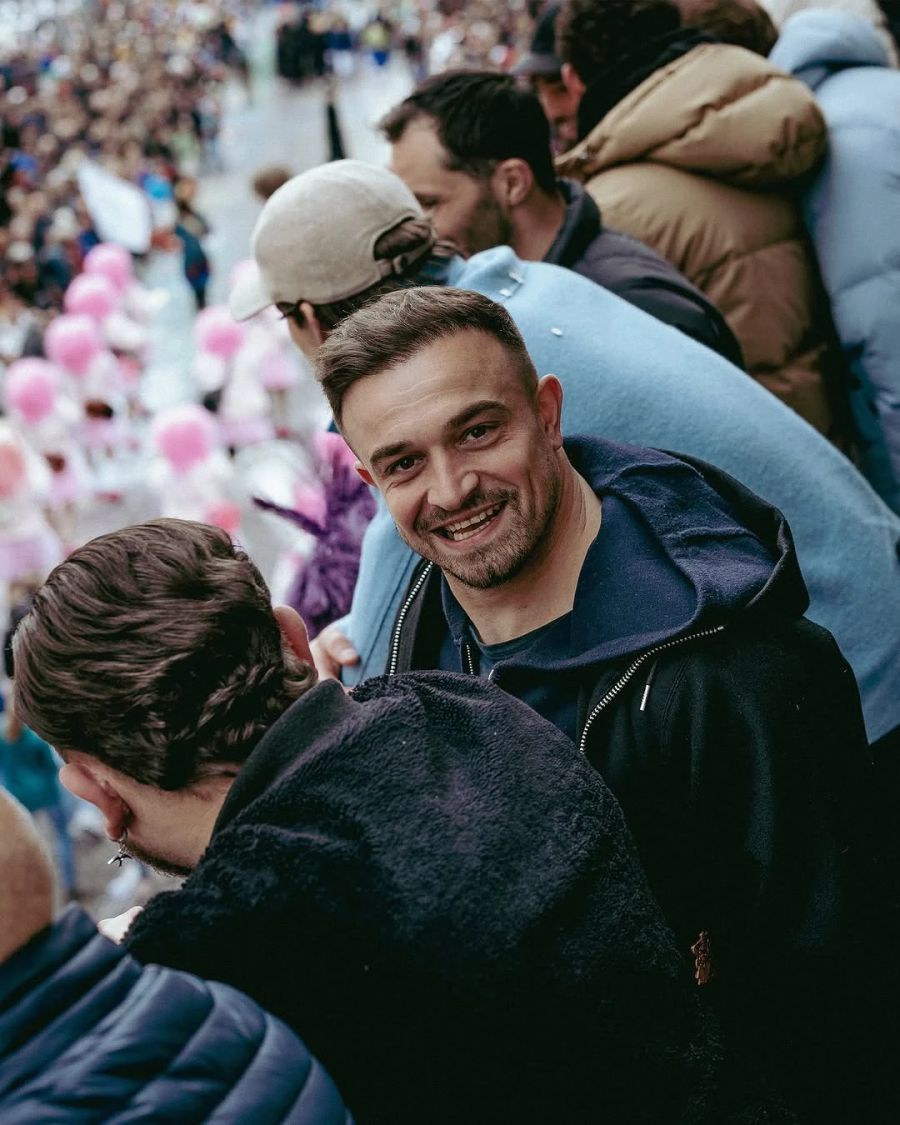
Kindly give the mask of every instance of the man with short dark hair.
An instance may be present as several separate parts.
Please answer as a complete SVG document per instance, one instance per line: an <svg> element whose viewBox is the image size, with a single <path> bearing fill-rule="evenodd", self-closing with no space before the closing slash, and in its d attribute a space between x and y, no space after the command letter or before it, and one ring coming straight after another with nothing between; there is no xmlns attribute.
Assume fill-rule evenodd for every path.
<svg viewBox="0 0 900 1125"><path fill-rule="evenodd" d="M436 235L465 257L498 245L510 245L521 259L546 261L575 270L661 320L685 332L742 367L740 347L719 311L669 263L641 242L604 226L597 206L576 180L555 178L548 124L535 94L510 76L482 70L443 73L427 80L383 118L380 128L392 146L391 167L411 190L435 226Z"/></svg>
<svg viewBox="0 0 900 1125"><path fill-rule="evenodd" d="M132 956L236 986L294 1027L328 1067L358 1121L384 1124L554 1121L561 1097L572 1120L727 1120L714 1029L696 1003L673 937L649 891L617 804L598 776L562 735L523 704L486 684L441 672L373 681L349 695L334 681L316 685L302 620L283 606L273 611L260 573L220 528L159 519L98 538L73 553L38 591L15 636L16 692L21 716L63 754L65 785L100 808L120 850L189 876L180 890L153 898L125 935Z"/></svg>
<svg viewBox="0 0 900 1125"><path fill-rule="evenodd" d="M572 738L612 788L632 829L650 884L724 1027L728 1044L748 1056L803 1120L821 1120L854 1067L869 1075L862 1043L878 974L860 976L856 960L865 942L873 966L880 963L867 909L883 929L891 884L866 903L871 768L855 679L830 635L802 618L808 600L783 516L713 467L683 456L560 434L563 389L553 374L539 380L519 334L503 309L476 293L415 289L387 296L343 321L318 353L317 372L364 479L378 488L404 541L423 558L395 622L388 672L437 667L487 679L524 701ZM845 1038L859 1038L850 1067Z"/></svg>

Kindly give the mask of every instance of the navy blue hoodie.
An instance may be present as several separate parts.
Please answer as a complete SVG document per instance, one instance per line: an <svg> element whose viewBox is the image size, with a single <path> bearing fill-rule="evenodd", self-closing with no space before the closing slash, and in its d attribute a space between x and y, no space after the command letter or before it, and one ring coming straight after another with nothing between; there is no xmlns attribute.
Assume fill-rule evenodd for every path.
<svg viewBox="0 0 900 1125"><path fill-rule="evenodd" d="M568 728L620 801L657 899L725 1023L804 1112L827 1115L835 1087L821 1081L822 1060L828 1059L829 1076L849 1090L866 1070L865 1051L851 1057L844 1048L848 1020L862 1043L860 994L873 982L855 961L874 904L885 907L885 887L873 894L869 878L868 801L871 769L855 678L829 633L802 618L808 600L788 527L780 513L719 470L687 457L588 439L570 439L565 451L604 503L601 529L585 560L572 611L541 633L533 647L495 665L492 680ZM401 671L446 659L448 624L464 668L476 672L479 653L461 609L442 590L438 573L417 572L394 631L391 666Z"/></svg>

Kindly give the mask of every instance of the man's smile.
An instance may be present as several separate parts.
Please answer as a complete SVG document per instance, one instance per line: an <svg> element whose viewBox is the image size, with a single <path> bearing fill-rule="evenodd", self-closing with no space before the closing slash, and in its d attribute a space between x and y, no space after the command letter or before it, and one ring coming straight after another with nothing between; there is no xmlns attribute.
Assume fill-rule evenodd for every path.
<svg viewBox="0 0 900 1125"><path fill-rule="evenodd" d="M451 542L462 542L474 537L488 525L493 522L505 507L506 500L493 505L474 515L470 516L463 520L457 521L433 528L432 530Z"/></svg>

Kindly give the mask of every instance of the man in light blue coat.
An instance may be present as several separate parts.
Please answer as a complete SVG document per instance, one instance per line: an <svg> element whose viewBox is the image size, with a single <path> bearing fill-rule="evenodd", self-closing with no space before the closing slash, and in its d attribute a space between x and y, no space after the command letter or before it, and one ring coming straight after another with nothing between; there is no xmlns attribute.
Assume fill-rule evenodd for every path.
<svg viewBox="0 0 900 1125"><path fill-rule="evenodd" d="M815 93L829 128L829 151L803 202L804 219L814 243L824 281L831 300L835 324L857 384L850 394L853 414L864 443L863 468L874 487L894 510L900 512L900 72L889 68L886 47L874 27L858 17L842 11L813 9L796 13L785 22L770 61L807 83Z"/></svg>
<svg viewBox="0 0 900 1125"><path fill-rule="evenodd" d="M509 248L495 248L467 259L441 258L421 209L400 180L383 170L344 160L296 176L269 199L252 236L259 277L245 277L232 294L232 312L242 320L274 303L287 318L295 341L309 356L339 320L377 294L408 285L443 284L480 292L505 305L522 333L539 374L555 373L564 385L563 427L567 434L587 434L694 455L723 468L786 514L811 598L807 616L833 633L858 678L870 740L880 740L900 726L900 524L851 464L807 423L737 368L701 345L576 274L545 263L519 261ZM383 507L367 531L351 615L323 635L319 650L323 665L346 662L339 636L346 631L359 660L343 669L343 679L352 683L384 671L391 631L417 559L399 537Z"/></svg>

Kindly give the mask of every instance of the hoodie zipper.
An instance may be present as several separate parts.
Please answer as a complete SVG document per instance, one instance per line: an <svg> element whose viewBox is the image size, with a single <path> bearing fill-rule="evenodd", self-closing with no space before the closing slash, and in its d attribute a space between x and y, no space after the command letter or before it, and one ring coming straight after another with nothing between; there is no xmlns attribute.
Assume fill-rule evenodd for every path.
<svg viewBox="0 0 900 1125"><path fill-rule="evenodd" d="M390 659L387 675L392 676L396 674L399 660L399 642L406 615L422 587L427 580L435 564L429 562L415 583L399 612L392 639Z"/></svg>
<svg viewBox="0 0 900 1125"><path fill-rule="evenodd" d="M722 625L698 631L653 647L639 655L592 709L585 723L579 742L579 752L586 754L586 745L590 727L601 712L609 706L627 685L641 667L660 653L693 641L709 637L723 632L727 626ZM649 692L645 690L641 710L645 709Z"/></svg>

